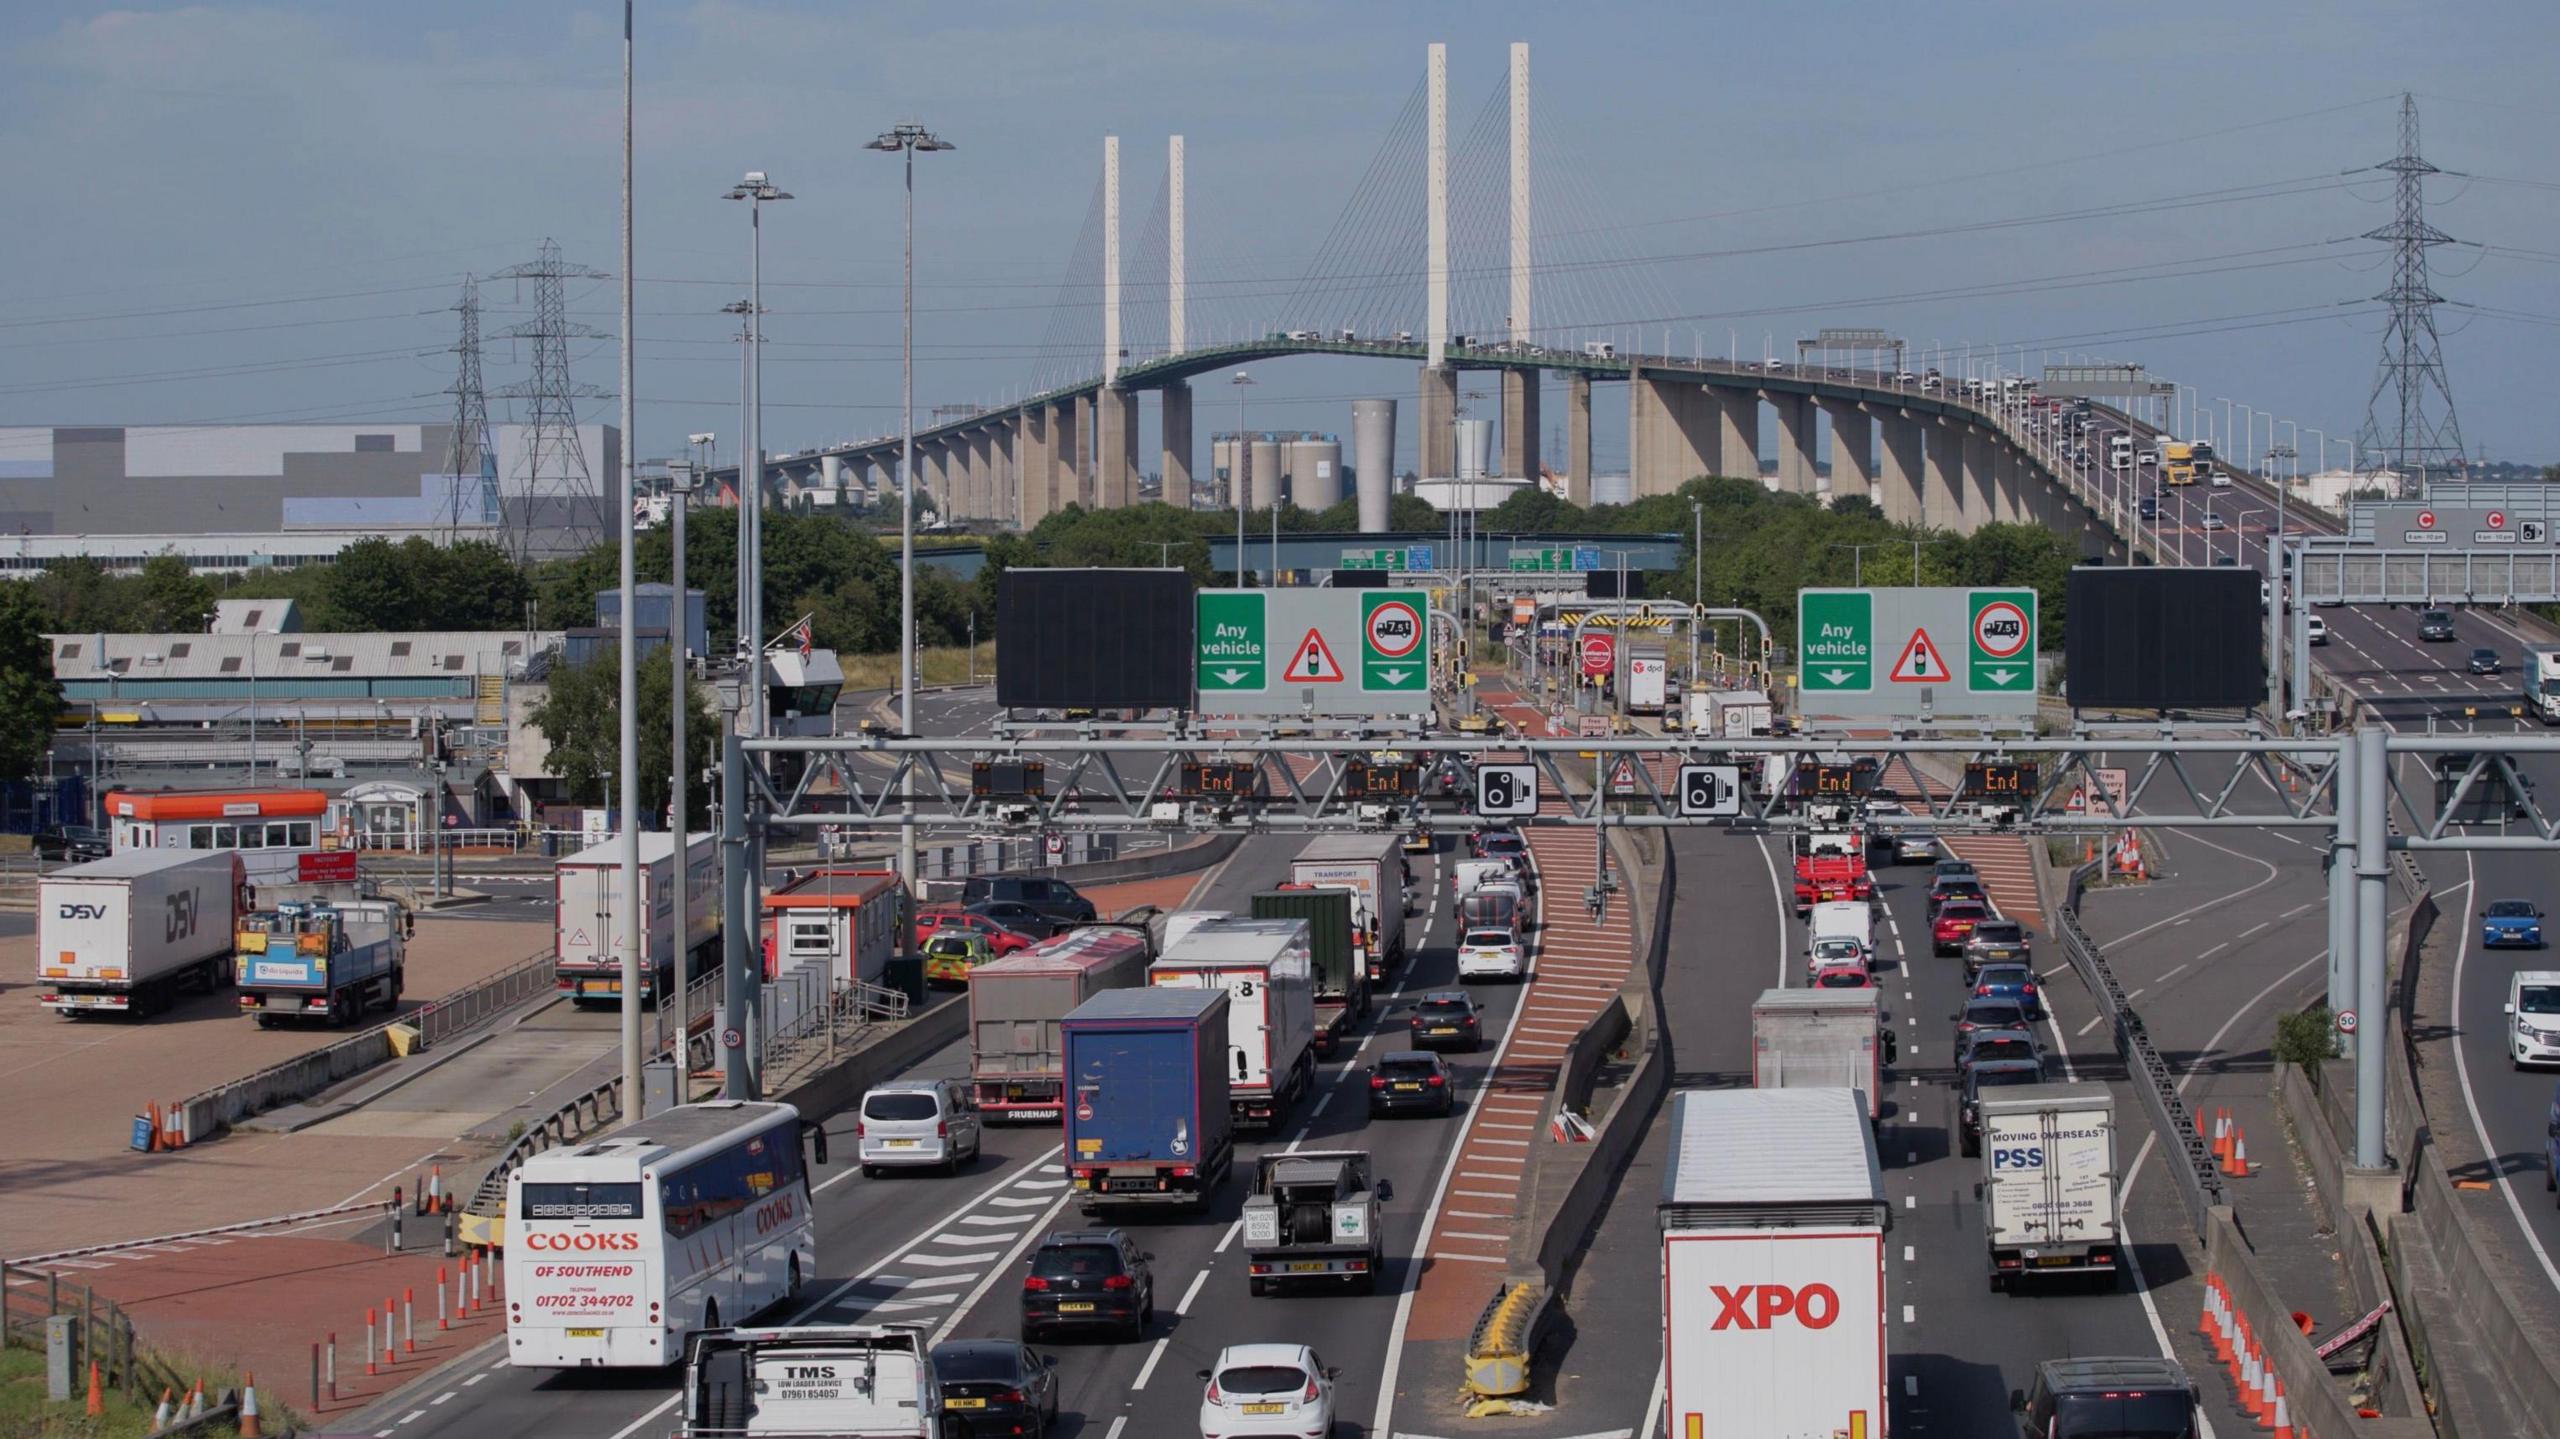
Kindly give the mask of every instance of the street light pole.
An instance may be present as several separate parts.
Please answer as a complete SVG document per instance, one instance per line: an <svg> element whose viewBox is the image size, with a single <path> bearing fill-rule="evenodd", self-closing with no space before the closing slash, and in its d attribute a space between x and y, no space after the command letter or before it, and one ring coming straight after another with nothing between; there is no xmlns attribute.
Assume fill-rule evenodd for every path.
<svg viewBox="0 0 2560 1439"><path fill-rule="evenodd" d="M901 610L899 688L901 733L915 733L914 700L916 658L914 604L915 562L913 539L915 486L913 404L913 161L916 151L941 152L957 148L916 124L906 122L879 136L867 148L902 154L904 162L901 389ZM917 883L916 839L912 825L900 826L898 872L911 888ZM912 813L912 803L902 798L901 813Z"/></svg>
<svg viewBox="0 0 2560 1439"><path fill-rule="evenodd" d="M725 198L749 202L751 221L750 293L745 307L746 356L739 471L739 589L737 606L746 672L741 688L747 733L761 737L765 731L766 699L762 662L761 518L764 468L760 430L761 269L760 257L761 204L795 198L772 184L764 171L748 171L741 183L725 193Z"/></svg>
<svg viewBox="0 0 2560 1439"><path fill-rule="evenodd" d="M620 224L620 409L618 565L620 615L618 748L620 828L617 859L623 896L620 1028L622 1099L625 1114L641 1115L643 1090L640 1031L645 934L644 915L631 898L639 894L640 842L635 564L636 529L634 283L634 0L623 0L622 172ZM444 760L434 762L435 800L429 819L436 845L430 856L436 893L441 896L441 842Z"/></svg>
<svg viewBox="0 0 2560 1439"><path fill-rule="evenodd" d="M673 886L671 923L677 955L677 978L670 995L662 1000L661 1012L669 1017L673 1038L675 1104L690 1102L689 997L693 954L687 944L690 860L687 743L690 668L689 663L690 613L686 569L686 521L696 470L686 467L670 474L671 598L669 633L671 684L671 759L670 830L675 839L677 883ZM699 463L705 469L709 466L708 448L716 438L708 432L691 435L691 442L705 451Z"/></svg>

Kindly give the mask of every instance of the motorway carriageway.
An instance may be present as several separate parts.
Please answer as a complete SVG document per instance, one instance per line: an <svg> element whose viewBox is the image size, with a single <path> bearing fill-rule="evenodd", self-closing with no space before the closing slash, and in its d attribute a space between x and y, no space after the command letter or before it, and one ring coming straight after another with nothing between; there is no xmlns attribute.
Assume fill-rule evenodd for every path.
<svg viewBox="0 0 2560 1439"><path fill-rule="evenodd" d="M1240 1138L1234 1174L1207 1215L1119 1219L1154 1256L1157 1320L1144 1343L1041 1342L1036 1349L1060 1357L1062 1422L1057 1433L1111 1438L1195 1433L1201 1370L1225 1345L1268 1340L1307 1342L1340 1371L1338 1413L1354 1429L1379 1411L1381 1381L1399 1347L1401 1293L1412 1283L1410 1259L1392 1263L1377 1295L1298 1292L1248 1299L1237 1219L1255 1156L1276 1147L1367 1147L1397 1192L1384 1217L1388 1254L1411 1256L1458 1134L1506 1038L1519 991L1508 984L1473 987L1486 1012L1487 1049L1449 1057L1463 1101L1452 1118L1367 1121L1364 1063L1383 1049L1403 1047L1404 1016L1385 1012L1418 990L1455 985L1446 837L1437 856L1412 858L1424 911L1407 922L1411 958L1380 999L1358 1049L1320 1066L1315 1093L1277 1136ZM932 1323L935 1339L1017 1335L1016 1287L1027 1248L1053 1229L1081 1226L1060 1168L1058 1133L1052 1126L988 1127L984 1159L958 1177L859 1177L848 1112L829 1122L835 1164L816 1172L819 1274L778 1317L839 1322L873 1319ZM492 1346L347 1424L346 1431L407 1439L651 1439L674 1428L677 1371L554 1372L505 1369L502 1350ZM1280 883L1301 839L1250 838L1206 880L1190 907L1244 911L1250 894ZM964 1075L968 1050L955 1043L910 1071L916 1078ZM1407 1396L1453 1388L1456 1374L1403 1372L1397 1380Z"/></svg>

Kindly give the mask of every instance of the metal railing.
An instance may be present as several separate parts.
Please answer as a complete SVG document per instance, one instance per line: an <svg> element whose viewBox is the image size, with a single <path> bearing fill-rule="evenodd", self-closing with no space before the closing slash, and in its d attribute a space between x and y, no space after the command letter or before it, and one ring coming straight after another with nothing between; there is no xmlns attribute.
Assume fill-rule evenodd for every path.
<svg viewBox="0 0 2560 1439"><path fill-rule="evenodd" d="M2209 1237L2209 1210L2227 1202L2218 1167L2177 1087L2176 1076L2151 1041L2144 1022L2108 966L2097 943L2083 930L2078 912L2086 885L2104 861L2094 860L2071 871L2066 898L2056 925L2068 958L2107 1021L2118 1054L2127 1066L2127 1077L2167 1154L2169 1172L2199 1240Z"/></svg>
<svg viewBox="0 0 2560 1439"><path fill-rule="evenodd" d="M486 1217L502 1215L508 1176L532 1156L558 1146L581 1142L589 1135L617 1124L623 1113L622 1077L617 1074L585 1093L575 1097L516 1137L484 1176L467 1208L470 1213Z"/></svg>
<svg viewBox="0 0 2560 1439"><path fill-rule="evenodd" d="M411 1023L419 1030L419 1046L425 1049L479 1026L501 1012L555 987L556 957L547 949L533 953L513 966L469 988L431 1002L397 1022Z"/></svg>

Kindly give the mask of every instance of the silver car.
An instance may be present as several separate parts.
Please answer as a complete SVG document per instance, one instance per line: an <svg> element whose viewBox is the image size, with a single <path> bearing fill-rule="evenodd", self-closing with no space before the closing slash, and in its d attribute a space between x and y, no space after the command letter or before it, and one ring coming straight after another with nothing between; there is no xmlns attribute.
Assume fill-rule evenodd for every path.
<svg viewBox="0 0 2560 1439"><path fill-rule="evenodd" d="M884 1083L864 1095L856 1130L858 1153L864 1177L875 1177L889 1168L935 1168L948 1175L978 1158L982 1145L981 1120L960 1085L952 1080L909 1080Z"/></svg>

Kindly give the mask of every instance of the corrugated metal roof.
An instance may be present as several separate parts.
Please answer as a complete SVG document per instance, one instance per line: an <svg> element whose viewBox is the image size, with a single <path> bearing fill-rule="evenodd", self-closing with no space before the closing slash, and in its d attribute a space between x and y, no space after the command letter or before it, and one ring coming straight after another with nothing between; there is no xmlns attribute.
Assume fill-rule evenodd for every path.
<svg viewBox="0 0 2560 1439"><path fill-rule="evenodd" d="M1765 990L1754 1002L1754 1010L1797 1010L1880 1009L1880 991L1873 989L1824 989L1806 987Z"/></svg>
<svg viewBox="0 0 2560 1439"><path fill-rule="evenodd" d="M421 678L510 673L521 668L528 656L559 645L562 632L513 630L489 632L50 634L57 678L65 682L121 677L163 679L290 679L315 676L357 675L369 678Z"/></svg>
<svg viewBox="0 0 2560 1439"><path fill-rule="evenodd" d="M262 598L258 599L224 599L216 601L216 614L211 626L213 634L287 633L299 631L301 626L298 602L290 598Z"/></svg>
<svg viewBox="0 0 2560 1439"><path fill-rule="evenodd" d="M1883 1202L1880 1171L1863 1097L1849 1087L1795 1089L1686 1091L1673 1096L1672 1162L1666 1169L1662 1197L1664 1205L1754 1206Z"/></svg>
<svg viewBox="0 0 2560 1439"><path fill-rule="evenodd" d="M1191 1021L1212 1008L1224 1006L1228 1002L1224 989L1173 988L1139 988L1106 991L1088 998L1065 1018L1075 1022L1124 1020Z"/></svg>

